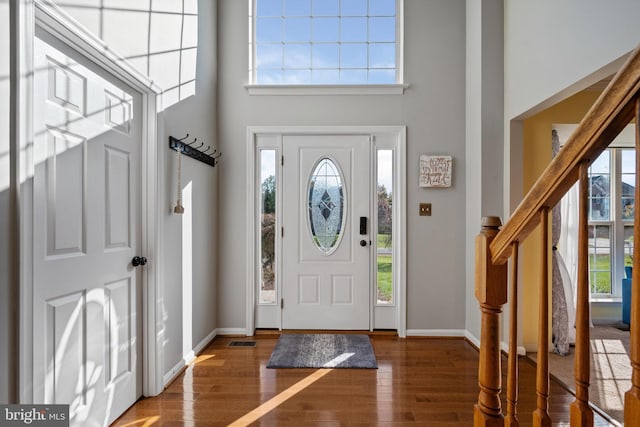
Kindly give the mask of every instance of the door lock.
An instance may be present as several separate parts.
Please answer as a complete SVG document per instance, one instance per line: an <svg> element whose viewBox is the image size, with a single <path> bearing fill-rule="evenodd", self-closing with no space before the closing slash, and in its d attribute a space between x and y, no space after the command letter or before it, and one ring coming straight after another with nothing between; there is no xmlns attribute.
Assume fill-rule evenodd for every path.
<svg viewBox="0 0 640 427"><path fill-rule="evenodd" d="M132 260L132 265L135 267L142 265L143 267L147 262L147 261L146 257L144 257L134 256Z"/></svg>

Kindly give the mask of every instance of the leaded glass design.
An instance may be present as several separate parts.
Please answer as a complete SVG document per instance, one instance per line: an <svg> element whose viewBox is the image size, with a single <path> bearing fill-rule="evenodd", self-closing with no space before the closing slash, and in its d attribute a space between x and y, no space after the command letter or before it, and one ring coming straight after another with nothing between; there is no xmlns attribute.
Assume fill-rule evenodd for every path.
<svg viewBox="0 0 640 427"><path fill-rule="evenodd" d="M344 211L345 205L343 183L343 178L336 164L330 158L322 158L317 163L310 178L308 185L308 198L309 224L312 240L322 253L329 254L337 247L344 228L345 218Z"/></svg>

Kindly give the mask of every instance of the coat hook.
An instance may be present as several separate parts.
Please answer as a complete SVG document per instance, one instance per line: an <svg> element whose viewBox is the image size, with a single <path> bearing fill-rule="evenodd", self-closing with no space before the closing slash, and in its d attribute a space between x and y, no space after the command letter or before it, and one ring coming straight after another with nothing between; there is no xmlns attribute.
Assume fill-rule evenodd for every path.
<svg viewBox="0 0 640 427"><path fill-rule="evenodd" d="M198 138L194 137L192 142L187 142L188 138L190 138L190 134L187 134L184 138L178 139L172 136L169 136L169 148L170 148L178 152L178 158L179 160L182 154L212 166L216 166L217 160L223 154L217 152L219 151L210 145L205 145L205 142L201 142L197 146Z"/></svg>

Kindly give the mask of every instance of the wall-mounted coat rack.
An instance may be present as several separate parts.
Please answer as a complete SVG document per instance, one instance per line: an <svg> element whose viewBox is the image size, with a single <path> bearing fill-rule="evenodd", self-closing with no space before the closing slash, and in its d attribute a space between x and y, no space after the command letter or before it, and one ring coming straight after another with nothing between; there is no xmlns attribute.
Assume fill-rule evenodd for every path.
<svg viewBox="0 0 640 427"><path fill-rule="evenodd" d="M186 141L189 137L189 133L185 137L178 139L172 136L169 136L169 147L174 150L179 151L180 153L205 163L213 167L215 167L217 160L223 153L218 153L216 149L212 150L212 146L208 146L204 149L204 143L198 143L198 139L196 138L191 142Z"/></svg>

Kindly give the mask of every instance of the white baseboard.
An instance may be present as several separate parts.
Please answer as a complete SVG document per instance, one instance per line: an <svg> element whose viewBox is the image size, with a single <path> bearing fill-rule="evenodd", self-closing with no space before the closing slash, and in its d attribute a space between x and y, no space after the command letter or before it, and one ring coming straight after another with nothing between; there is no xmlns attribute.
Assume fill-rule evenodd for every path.
<svg viewBox="0 0 640 427"><path fill-rule="evenodd" d="M221 328L217 329L217 335L225 336L248 336L247 334L247 330L244 328Z"/></svg>
<svg viewBox="0 0 640 427"><path fill-rule="evenodd" d="M467 330L457 329L409 329L407 332L407 336L424 337L463 337L470 341L475 347L480 348L480 339ZM518 350L518 355L525 355L526 353L525 347L519 345ZM501 349L506 352L508 349L507 343L503 342L501 344Z"/></svg>
<svg viewBox="0 0 640 427"><path fill-rule="evenodd" d="M465 332L465 338L471 342L475 347L479 349L480 347L480 339L473 334L467 330Z"/></svg>
<svg viewBox="0 0 640 427"><path fill-rule="evenodd" d="M193 351L196 355L200 353L218 334L218 331L219 330L215 329L210 333L194 347Z"/></svg>
<svg viewBox="0 0 640 427"><path fill-rule="evenodd" d="M526 348L523 346L517 346L517 354L520 356L525 356L527 351L526 352ZM504 353L508 354L509 350L509 346L507 342L502 341L501 344L501 349Z"/></svg>
<svg viewBox="0 0 640 427"><path fill-rule="evenodd" d="M163 388L167 386L171 382L182 372L183 368L187 366L195 360L197 354L203 350L218 334L218 330L215 329L210 333L193 348L193 349L183 356L183 358L176 363L163 377Z"/></svg>
<svg viewBox="0 0 640 427"><path fill-rule="evenodd" d="M466 331L461 329L407 329L406 334L407 337L465 337Z"/></svg>
<svg viewBox="0 0 640 427"><path fill-rule="evenodd" d="M465 332L464 337L468 340L475 346L479 349L480 347L480 339L466 329ZM520 356L526 356L526 348L523 346L517 346L517 354ZM508 343L503 341L500 344L502 351L508 354Z"/></svg>

